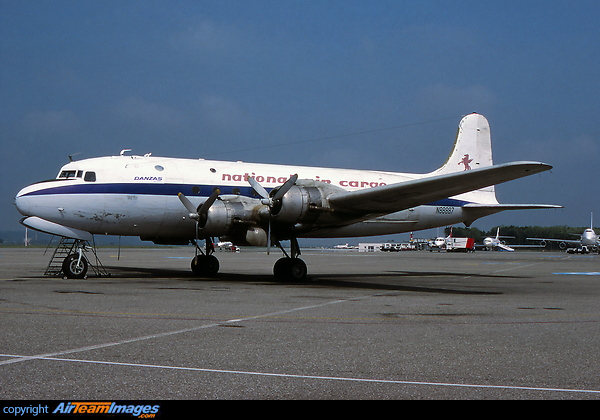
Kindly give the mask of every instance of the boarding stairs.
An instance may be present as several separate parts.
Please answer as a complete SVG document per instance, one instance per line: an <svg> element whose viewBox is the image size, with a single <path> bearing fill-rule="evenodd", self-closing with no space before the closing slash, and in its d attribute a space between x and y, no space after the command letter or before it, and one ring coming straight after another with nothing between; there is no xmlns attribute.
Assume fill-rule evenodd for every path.
<svg viewBox="0 0 600 420"><path fill-rule="evenodd" d="M59 242L55 249L44 274L47 276L63 276L63 263L66 257L74 253L77 253L78 247L82 248L89 267L93 271L96 276L110 276L98 258L96 251L95 246L90 246L87 241L83 241L65 237L61 237ZM90 250L94 256L94 262L85 254Z"/></svg>

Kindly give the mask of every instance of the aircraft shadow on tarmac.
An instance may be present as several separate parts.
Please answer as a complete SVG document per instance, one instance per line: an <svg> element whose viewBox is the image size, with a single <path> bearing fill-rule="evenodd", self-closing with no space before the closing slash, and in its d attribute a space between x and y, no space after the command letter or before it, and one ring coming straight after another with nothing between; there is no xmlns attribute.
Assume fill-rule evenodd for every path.
<svg viewBox="0 0 600 420"><path fill-rule="evenodd" d="M277 282L272 275L240 273L228 273L222 272L213 277L202 278L195 275L190 271L164 268L152 268L106 267L113 279L175 279L205 282L227 281L245 283L266 283L276 285L287 285L329 287L341 288L420 292L458 294L496 295L502 292L485 290L472 290L478 286L473 284L473 279L518 279L523 277L517 276L486 274L477 274L461 272L398 271L390 271L374 273L344 274L310 274L304 282ZM434 287L422 285L407 284L409 279L420 280L430 279L433 278L465 279L465 289L457 289L455 281L453 284L454 288ZM481 287L486 288L489 284ZM469 287L471 290L464 290Z"/></svg>

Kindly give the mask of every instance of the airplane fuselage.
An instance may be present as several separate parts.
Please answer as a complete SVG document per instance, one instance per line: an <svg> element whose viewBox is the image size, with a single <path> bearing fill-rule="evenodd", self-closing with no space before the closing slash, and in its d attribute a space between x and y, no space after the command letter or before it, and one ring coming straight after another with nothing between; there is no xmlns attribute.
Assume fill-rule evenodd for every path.
<svg viewBox="0 0 600 420"><path fill-rule="evenodd" d="M56 179L33 184L21 190L16 197L17 208L24 216L36 216L49 221L93 234L135 236L146 238L184 239L194 238L195 223L178 198L178 193L183 193L196 205L200 204L218 187L221 197L243 196L257 198L247 179L252 176L269 190L281 185L294 173L298 173L300 178L309 179L351 191L418 179L423 175L376 171L218 161L155 157L151 156L113 156L88 159L69 163L62 167ZM341 223L333 220L299 233L299 237L352 237L399 233L448 225L461 222L473 216L463 214L462 206L466 201L458 199L449 199L354 223Z"/></svg>

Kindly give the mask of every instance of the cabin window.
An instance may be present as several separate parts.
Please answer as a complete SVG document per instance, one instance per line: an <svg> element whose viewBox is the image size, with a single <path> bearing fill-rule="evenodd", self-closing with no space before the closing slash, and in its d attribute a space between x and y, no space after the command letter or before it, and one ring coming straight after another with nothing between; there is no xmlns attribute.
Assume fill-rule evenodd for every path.
<svg viewBox="0 0 600 420"><path fill-rule="evenodd" d="M77 171L73 170L65 170L60 173L59 178L72 178L76 177L76 175Z"/></svg>
<svg viewBox="0 0 600 420"><path fill-rule="evenodd" d="M91 171L87 171L89 172L86 172L84 177L84 181L91 182L95 182L96 180L96 173Z"/></svg>

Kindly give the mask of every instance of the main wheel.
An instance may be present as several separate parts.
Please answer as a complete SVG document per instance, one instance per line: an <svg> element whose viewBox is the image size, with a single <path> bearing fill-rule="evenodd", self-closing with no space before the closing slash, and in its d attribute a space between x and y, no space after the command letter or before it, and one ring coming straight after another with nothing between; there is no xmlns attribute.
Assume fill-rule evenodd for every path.
<svg viewBox="0 0 600 420"><path fill-rule="evenodd" d="M200 276L214 276L218 273L220 266L218 259L212 255L198 255L192 259L191 266L192 271L195 275Z"/></svg>
<svg viewBox="0 0 600 420"><path fill-rule="evenodd" d="M66 277L72 279L80 279L85 278L88 268L88 264L85 258L83 257L80 259L78 254L71 254L64 259L62 266L63 272Z"/></svg>
<svg viewBox="0 0 600 420"><path fill-rule="evenodd" d="M303 260L296 258L289 258L285 257L280 259L275 263L273 271L275 278L279 281L301 281L305 280L307 273L307 267Z"/></svg>

